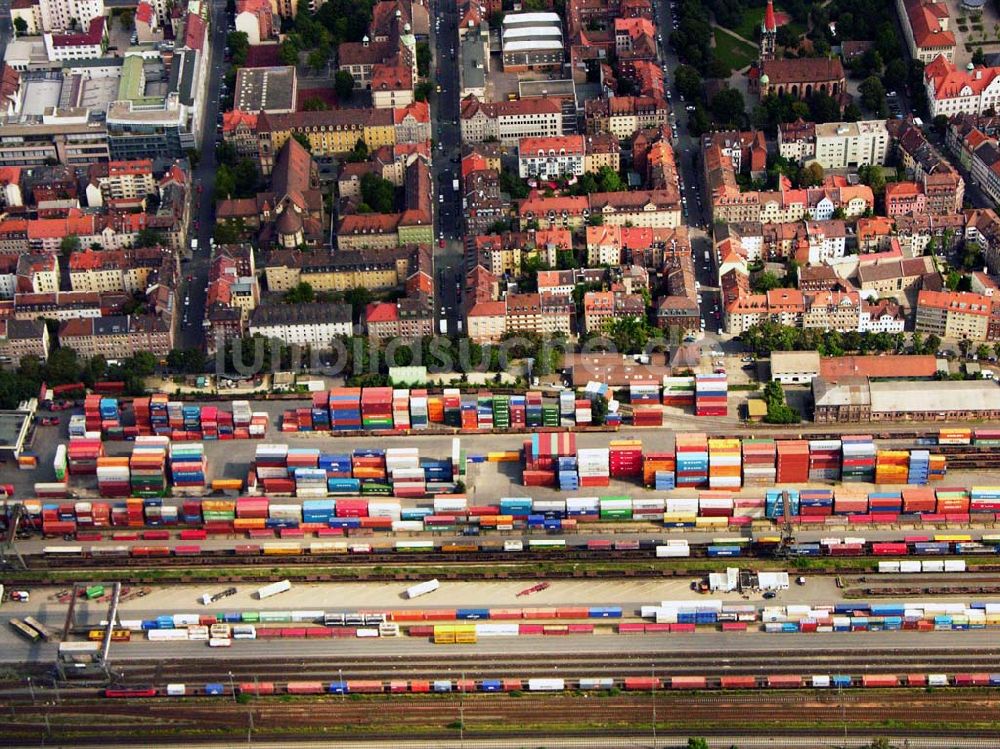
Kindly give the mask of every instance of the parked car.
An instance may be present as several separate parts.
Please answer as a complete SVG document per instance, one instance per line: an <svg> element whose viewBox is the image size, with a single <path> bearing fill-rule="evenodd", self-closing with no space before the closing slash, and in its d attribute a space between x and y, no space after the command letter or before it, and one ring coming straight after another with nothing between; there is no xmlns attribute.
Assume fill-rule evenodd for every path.
<svg viewBox="0 0 1000 749"><path fill-rule="evenodd" d="M54 416L50 416L46 417L41 417L39 421L41 426L55 426L59 424L59 418Z"/></svg>

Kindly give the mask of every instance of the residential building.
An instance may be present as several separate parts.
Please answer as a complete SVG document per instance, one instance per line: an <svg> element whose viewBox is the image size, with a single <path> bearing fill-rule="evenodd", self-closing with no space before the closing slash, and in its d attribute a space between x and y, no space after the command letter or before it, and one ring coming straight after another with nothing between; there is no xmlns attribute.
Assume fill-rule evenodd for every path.
<svg viewBox="0 0 1000 749"><path fill-rule="evenodd" d="M103 0L39 0L38 4L42 31L49 32L67 30L73 28L74 23L82 26L84 22L91 19L102 18L105 14L105 6Z"/></svg>
<svg viewBox="0 0 1000 749"><path fill-rule="evenodd" d="M373 105L377 109L392 109L406 107L414 102L414 78L411 66L400 63L375 65L372 71L371 88Z"/></svg>
<svg viewBox="0 0 1000 749"><path fill-rule="evenodd" d="M712 146L718 146L722 153L730 158L736 172L757 175L764 173L767 167L767 149L765 137L762 131L747 131L741 132L735 131L716 131L702 135L702 148L706 149Z"/></svg>
<svg viewBox="0 0 1000 749"><path fill-rule="evenodd" d="M584 168L585 173L596 173L605 167L610 169L616 173L620 172L621 166L619 140L612 134L593 134L586 136Z"/></svg>
<svg viewBox="0 0 1000 749"><path fill-rule="evenodd" d="M43 37L48 58L50 62L62 62L76 60L96 59L103 56L107 43L106 21L103 16L90 19L86 30L79 33L45 33Z"/></svg>
<svg viewBox="0 0 1000 749"><path fill-rule="evenodd" d="M59 340L61 345L73 348L82 359L92 358L99 355L109 360L119 360L133 355L141 351L151 353L159 357L165 357L173 347L173 334L166 322L153 315L115 315L66 320L59 325Z"/></svg>
<svg viewBox="0 0 1000 749"><path fill-rule="evenodd" d="M816 124L812 122L807 122L800 118L792 123L778 123L778 153L782 157L799 163L803 163L815 157L816 153Z"/></svg>
<svg viewBox="0 0 1000 749"><path fill-rule="evenodd" d="M956 340L986 341L992 304L989 297L969 292L928 291L923 290L918 293L917 301L915 329L919 332Z"/></svg>
<svg viewBox="0 0 1000 749"><path fill-rule="evenodd" d="M545 336L560 334L567 336L573 335L573 320L575 308L571 298L528 293L530 294L509 294L505 297L506 309L506 332L530 332Z"/></svg>
<svg viewBox="0 0 1000 749"><path fill-rule="evenodd" d="M562 103L557 99L549 97L528 98L492 103L483 102L473 95L461 100L460 119L462 141L468 143L481 143L492 139L498 141L502 147L514 147L523 137L554 137L563 135Z"/></svg>
<svg viewBox="0 0 1000 749"><path fill-rule="evenodd" d="M923 191L923 187L920 183L908 181L896 182L886 184L884 197L887 217L892 218L903 215L924 213L926 209L926 198Z"/></svg>
<svg viewBox="0 0 1000 749"><path fill-rule="evenodd" d="M405 288L410 279L433 274L429 248L406 247L383 250L340 250L331 253L317 251L311 252L280 250L269 252L264 262L264 276L268 290L272 292L286 292L302 282L309 283L316 292L333 292L362 287L375 291Z"/></svg>
<svg viewBox="0 0 1000 749"><path fill-rule="evenodd" d="M257 125L257 114L252 114L233 109L223 114L222 134L224 140L233 145L238 155L242 158L251 158L257 161L258 155L258 145L256 129Z"/></svg>
<svg viewBox="0 0 1000 749"><path fill-rule="evenodd" d="M648 128L657 128L668 124L670 109L666 101L662 98L647 96L614 96L607 98L589 99L585 101L585 111L587 134L611 133L621 141L630 139L637 131Z"/></svg>
<svg viewBox="0 0 1000 749"><path fill-rule="evenodd" d="M950 27L948 4L945 0L896 0L896 7L911 58L928 64L940 56L949 61L953 60L956 46L956 38Z"/></svg>
<svg viewBox="0 0 1000 749"><path fill-rule="evenodd" d="M50 336L44 320L20 320L9 318L0 320L0 362L16 366L26 357L35 357L43 362L47 359L50 349Z"/></svg>
<svg viewBox="0 0 1000 749"><path fill-rule="evenodd" d="M258 45L272 38L280 24L276 24L270 0L236 0L235 11L235 23L236 31L247 34L247 38L250 45Z"/></svg>
<svg viewBox="0 0 1000 749"><path fill-rule="evenodd" d="M434 318L433 299L425 296L405 298L395 302L373 302L367 306L363 320L366 331L371 338L383 340L416 340L426 336L434 336Z"/></svg>
<svg viewBox="0 0 1000 749"><path fill-rule="evenodd" d="M884 120L869 120L865 121L815 124L815 160L825 169L855 169L862 166L877 164L885 164L890 153L891 139Z"/></svg>
<svg viewBox="0 0 1000 749"><path fill-rule="evenodd" d="M251 335L258 334L266 338L276 338L290 345L309 346L318 350L329 350L335 337L352 335L353 331L351 306L346 304L307 303L303 304L272 304L258 307L251 315L249 329Z"/></svg>
<svg viewBox="0 0 1000 749"><path fill-rule="evenodd" d="M539 138L521 138L518 145L518 156L519 174L521 178L535 177L543 179L552 179L583 175L585 170L586 142L584 136L576 135Z"/></svg>
<svg viewBox="0 0 1000 749"><path fill-rule="evenodd" d="M898 296L921 288L923 279L934 272L934 267L930 257L918 257L909 259L893 258L858 264L857 277L859 289L866 298L875 299L887 296Z"/></svg>
<svg viewBox="0 0 1000 749"><path fill-rule="evenodd" d="M646 313L646 307L645 300L641 295L607 291L591 291L585 293L583 298L584 330L589 333L601 333L607 324L614 320L629 319L644 320Z"/></svg>

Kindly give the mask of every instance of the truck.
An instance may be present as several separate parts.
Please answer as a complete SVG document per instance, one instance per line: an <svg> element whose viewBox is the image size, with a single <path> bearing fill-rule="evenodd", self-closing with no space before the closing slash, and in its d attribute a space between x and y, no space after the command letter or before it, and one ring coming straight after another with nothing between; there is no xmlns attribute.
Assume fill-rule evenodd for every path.
<svg viewBox="0 0 1000 749"><path fill-rule="evenodd" d="M447 320L441 319L439 322L439 335L447 335Z"/></svg>
<svg viewBox="0 0 1000 749"><path fill-rule="evenodd" d="M209 605L225 598L236 594L237 590L234 586L215 594L203 594L199 600L204 605Z"/></svg>
<svg viewBox="0 0 1000 749"><path fill-rule="evenodd" d="M191 249L192 253L197 253L198 249L198 239L196 238L192 238L191 241Z"/></svg>
<svg viewBox="0 0 1000 749"><path fill-rule="evenodd" d="M460 191L459 190L459 180L456 178L452 180L453 190L456 192Z"/></svg>

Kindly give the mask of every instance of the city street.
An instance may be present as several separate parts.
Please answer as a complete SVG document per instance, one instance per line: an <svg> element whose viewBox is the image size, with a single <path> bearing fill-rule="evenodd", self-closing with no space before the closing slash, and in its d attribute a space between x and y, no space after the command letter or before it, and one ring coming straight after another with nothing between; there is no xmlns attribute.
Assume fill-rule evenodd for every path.
<svg viewBox="0 0 1000 749"><path fill-rule="evenodd" d="M198 249L191 259L182 265L182 274L185 280L182 289L182 294L190 300L185 306L183 298L178 301L183 314L179 331L178 348L201 348L204 343L203 324L209 264L211 253L210 243L215 225L214 206L215 173L217 168L215 153L219 107L219 91L227 63L224 59L226 33L225 0L212 0L209 34L209 79L199 147L200 159L194 170L194 186L190 236L198 238ZM182 323L185 315L188 324Z"/></svg>
<svg viewBox="0 0 1000 749"><path fill-rule="evenodd" d="M439 319L447 321L447 334L457 334L460 317L459 280L462 276L463 245L461 239L464 228L462 220L462 190L453 190L453 179L461 179L461 136L458 124L459 110L459 75L456 55L458 42L456 8L442 0L434 0L431 7L434 22L431 29L431 43L432 53L430 81L442 90L430 96L434 146L432 173L436 187L435 210L438 241L434 248L437 296L436 308Z"/></svg>

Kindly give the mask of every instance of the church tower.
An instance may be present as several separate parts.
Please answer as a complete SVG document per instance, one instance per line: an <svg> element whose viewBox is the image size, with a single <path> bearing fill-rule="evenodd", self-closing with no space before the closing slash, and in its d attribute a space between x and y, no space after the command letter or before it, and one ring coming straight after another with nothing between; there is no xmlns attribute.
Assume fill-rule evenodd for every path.
<svg viewBox="0 0 1000 749"><path fill-rule="evenodd" d="M768 0L765 14L761 24L760 53L760 62L773 60L775 56L777 24L773 4L773 0Z"/></svg>

